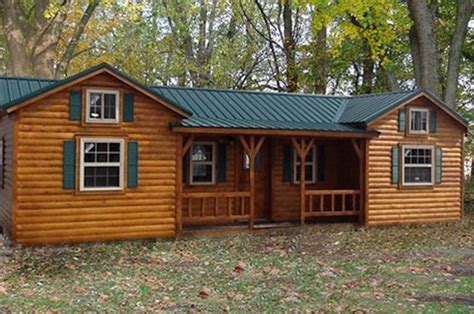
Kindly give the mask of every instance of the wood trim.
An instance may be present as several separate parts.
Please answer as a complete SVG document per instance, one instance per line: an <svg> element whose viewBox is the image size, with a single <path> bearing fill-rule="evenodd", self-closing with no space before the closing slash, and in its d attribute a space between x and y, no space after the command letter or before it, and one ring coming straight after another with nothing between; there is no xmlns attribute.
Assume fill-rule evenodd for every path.
<svg viewBox="0 0 474 314"><path fill-rule="evenodd" d="M15 114L12 118L13 118L13 129L12 152L11 156L12 160L11 162L12 172L12 205L11 209L12 221L11 231L12 243L16 244L17 236L17 228L18 228L16 220L17 220L17 212L18 200L17 202L18 193L17 189L18 185L18 173L17 169L18 169L17 163L18 159L18 148L19 126L19 115Z"/></svg>
<svg viewBox="0 0 474 314"><path fill-rule="evenodd" d="M231 128L211 128L189 127L172 126L172 130L177 133L196 134L216 134L239 135L270 135L286 137L295 136L317 137L324 138L371 138L376 137L380 134L375 131L370 131L366 133L338 132L307 131L276 130L262 129L253 129Z"/></svg>
<svg viewBox="0 0 474 314"><path fill-rule="evenodd" d="M460 207L461 213L460 212L461 219L464 219L464 209L465 211L464 204L464 196L465 182L464 169L465 155L465 151L464 144L465 146L464 140L464 136L465 135L461 134L461 160L460 171L461 177L460 175L461 181L461 190L460 195L461 209ZM441 178L441 184L442 182L443 178L442 180ZM472 164L471 167L473 166Z"/></svg>
<svg viewBox="0 0 474 314"><path fill-rule="evenodd" d="M434 99L424 92L419 93L421 94L416 95L397 106L386 112L381 115L368 123L367 122L367 127L371 127L372 126L378 121L398 110L400 108L423 96L425 97L438 107L440 109L447 114L464 127L466 132L468 129L468 124L462 121L445 108L445 106Z"/></svg>
<svg viewBox="0 0 474 314"><path fill-rule="evenodd" d="M193 143L195 137L196 136L192 135L186 141L184 145L184 147L182 147L181 152L182 157L184 157L188 151L191 147ZM180 135L181 137L181 143L182 141L182 135Z"/></svg>
<svg viewBox="0 0 474 314"><path fill-rule="evenodd" d="M177 135L176 154L176 204L175 202L176 210L175 216L176 218L176 236L180 235L182 231L182 210L183 196L182 198L183 190L183 184L182 180L183 176L182 170L183 156L183 136L180 134Z"/></svg>
<svg viewBox="0 0 474 314"><path fill-rule="evenodd" d="M368 204L369 196L369 174L370 176L369 167L369 157L370 143L370 139L365 141L364 146L364 185L363 189L364 207L360 210L364 212L363 217L364 221L363 222L364 226L368 226L369 220Z"/></svg>
<svg viewBox="0 0 474 314"><path fill-rule="evenodd" d="M106 68L101 68L97 70L86 75L80 77L72 81L58 86L54 88L27 100L7 109L6 112L11 113L26 106L36 102L46 97L68 88L74 85L78 84L91 78L99 74L106 73L110 75L141 93L156 101L167 108L183 117L187 118L190 117L190 114L186 113L175 106L169 103L157 96L138 86L129 80L121 76L114 73Z"/></svg>
<svg viewBox="0 0 474 314"><path fill-rule="evenodd" d="M359 143L359 144L353 139L352 138L351 142L354 149L358 158L359 158L360 161L362 157L362 142Z"/></svg>

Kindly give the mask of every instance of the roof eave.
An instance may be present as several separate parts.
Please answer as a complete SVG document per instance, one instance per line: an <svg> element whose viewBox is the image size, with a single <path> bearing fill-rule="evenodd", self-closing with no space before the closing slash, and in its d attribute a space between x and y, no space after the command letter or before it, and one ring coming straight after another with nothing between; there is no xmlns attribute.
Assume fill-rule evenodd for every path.
<svg viewBox="0 0 474 314"><path fill-rule="evenodd" d="M108 64L101 64L53 84L29 94L5 105L4 110L9 114L32 103L36 102L50 95L102 73L106 73L112 76L140 92L157 101L169 109L186 118L190 117L191 113L173 102L131 78L120 72Z"/></svg>
<svg viewBox="0 0 474 314"><path fill-rule="evenodd" d="M356 132L334 131L308 130L269 129L245 128L233 128L211 127L192 127L176 125L171 127L173 131L178 133L193 134L208 134L231 135L259 135L266 136L264 135L283 136L309 136L314 137L337 138L373 138L378 137L380 133L376 131L366 131Z"/></svg>

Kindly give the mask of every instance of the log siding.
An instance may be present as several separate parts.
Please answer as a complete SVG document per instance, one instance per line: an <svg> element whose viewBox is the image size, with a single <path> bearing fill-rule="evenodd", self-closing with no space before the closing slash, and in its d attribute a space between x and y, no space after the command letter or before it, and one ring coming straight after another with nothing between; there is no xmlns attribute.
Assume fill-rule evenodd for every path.
<svg viewBox="0 0 474 314"><path fill-rule="evenodd" d="M437 222L453 220L459 220L462 216L462 190L463 178L460 174L463 166L462 153L464 130L447 114L435 106L425 98L419 98L403 108L413 106L437 111L437 132L425 135L411 134L407 131L402 133L398 129L398 112L394 112L375 122L372 127L380 132L380 136L370 140L368 152L368 213L367 222L369 226L378 225ZM400 184L391 184L391 148L395 145L430 145L441 148L443 152L442 167L443 178L441 183L422 187L404 186ZM401 174L402 163L400 162L400 172L399 181L402 181ZM407 119L407 130L409 123Z"/></svg>
<svg viewBox="0 0 474 314"><path fill-rule="evenodd" d="M16 219L16 242L25 244L75 242L146 238L175 235L176 159L177 135L170 130L170 124L178 121L178 115L144 95L134 91L124 84L106 74L101 74L61 92L56 93L34 104L16 112L18 126L17 155L18 175ZM127 188L125 180L123 191L97 192L78 192L79 168L79 159L80 154L76 154L76 190L63 190L63 141L89 137L97 137L124 138L139 142L138 188ZM101 86L118 89L122 92L135 93L134 121L129 123L121 122L113 127L102 125L84 125L83 121L69 121L69 90L79 90L88 86Z"/></svg>

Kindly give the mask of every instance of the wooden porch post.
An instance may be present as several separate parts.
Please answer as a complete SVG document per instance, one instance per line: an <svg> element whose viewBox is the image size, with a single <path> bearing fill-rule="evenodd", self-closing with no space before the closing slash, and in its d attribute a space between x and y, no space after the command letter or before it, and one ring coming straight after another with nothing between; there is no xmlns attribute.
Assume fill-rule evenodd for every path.
<svg viewBox="0 0 474 314"><path fill-rule="evenodd" d="M183 136L179 133L177 138L176 161L176 220L176 234L179 235L182 231L182 219L183 213L182 215L183 199L183 174L182 170L183 166L183 159L187 152L190 148L194 139L194 136L191 136L188 138L183 147Z"/></svg>
<svg viewBox="0 0 474 314"><path fill-rule="evenodd" d="M363 139L358 142L353 138L351 141L359 161L359 223L364 225L365 217L365 192L364 194L365 188L365 152L366 152L365 148L366 144Z"/></svg>
<svg viewBox="0 0 474 314"><path fill-rule="evenodd" d="M305 222L305 202L306 198L305 191L305 163L306 157L309 152L314 144L315 138L311 139L307 145L305 139L301 139L301 144L294 138L292 138L292 142L295 149L297 153L300 158L300 223L302 226Z"/></svg>
<svg viewBox="0 0 474 314"><path fill-rule="evenodd" d="M256 137L251 135L248 144L244 136L239 136L239 139L245 151L249 157L249 181L250 193L249 216L249 228L253 229L254 225L255 215L255 170L254 172L255 166L255 158L263 144L266 137L261 137L256 144Z"/></svg>

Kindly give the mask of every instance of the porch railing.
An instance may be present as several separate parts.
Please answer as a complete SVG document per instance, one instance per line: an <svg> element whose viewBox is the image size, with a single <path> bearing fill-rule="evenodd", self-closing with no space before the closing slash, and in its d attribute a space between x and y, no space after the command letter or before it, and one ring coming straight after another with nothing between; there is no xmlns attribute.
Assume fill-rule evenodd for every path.
<svg viewBox="0 0 474 314"><path fill-rule="evenodd" d="M250 191L236 191L232 192L183 192L183 217L182 219L184 224L196 224L219 223L229 223L239 221L248 221L250 217Z"/></svg>
<svg viewBox="0 0 474 314"><path fill-rule="evenodd" d="M304 217L338 216L345 216L358 215L360 210L361 204L360 197L361 195L360 190L305 190L305 196L307 199L307 205L304 213Z"/></svg>

